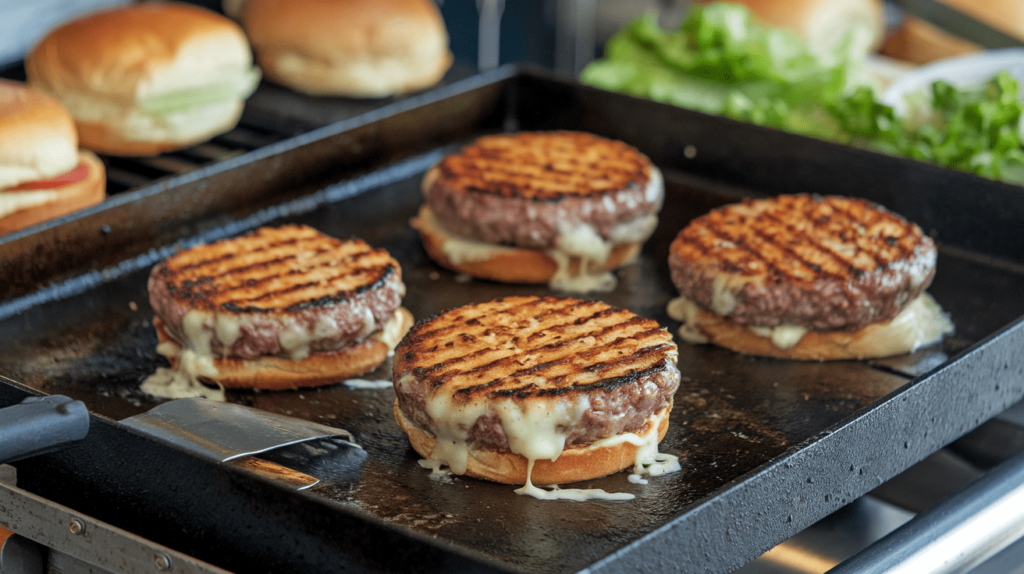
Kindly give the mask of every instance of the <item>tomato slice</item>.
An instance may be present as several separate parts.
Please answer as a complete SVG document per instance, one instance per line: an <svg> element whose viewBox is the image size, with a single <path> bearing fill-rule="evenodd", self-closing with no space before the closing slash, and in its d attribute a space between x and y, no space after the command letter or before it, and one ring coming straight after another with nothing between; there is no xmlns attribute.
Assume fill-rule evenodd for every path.
<svg viewBox="0 0 1024 574"><path fill-rule="evenodd" d="M80 162L74 169L64 174L48 179L36 180L24 182L12 188L5 189L4 191L23 191L43 189L59 188L79 182L85 179L88 175L89 168L84 162Z"/></svg>

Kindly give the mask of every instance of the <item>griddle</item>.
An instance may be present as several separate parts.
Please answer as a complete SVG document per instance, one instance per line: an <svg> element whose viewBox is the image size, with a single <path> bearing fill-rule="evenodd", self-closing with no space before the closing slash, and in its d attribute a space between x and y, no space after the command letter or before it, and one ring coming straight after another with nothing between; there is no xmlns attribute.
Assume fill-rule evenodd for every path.
<svg viewBox="0 0 1024 574"><path fill-rule="evenodd" d="M63 450L17 462L20 487L231 571L600 572L728 572L858 497L1024 398L1024 189L962 173L815 140L590 88L533 68L507 67L445 86L123 194L89 211L0 240L0 373L19 382L0 384L0 407L34 394L60 394L84 401L93 415L89 437ZM674 294L667 267L668 244L690 219L743 197L802 192L859 196L878 202L920 224L938 242L940 256L931 292L958 325L955 337L911 355L868 362L803 363L746 357L712 347L679 343L682 380L662 451L680 456L683 471L634 486L623 472L581 485L637 494L633 502L549 502L516 495L511 487L465 478L432 480L392 417L393 391L334 386L290 392L230 392L228 400L349 430L369 454L361 469L302 492L292 492L243 469L226 468L144 437L115 422L159 404L137 389L140 381L159 366L146 289L150 266L180 248L239 234L265 224L305 223L337 237L359 237L388 250L400 261L408 288L405 304L420 320L451 306L507 295L550 293L544 286L515 286L468 279L439 268L426 257L408 221L420 204L419 177L433 162L483 133L574 128L624 140L649 155L666 175L667 196L658 228L636 263L621 270L615 292L589 295L677 328L664 309ZM388 364L364 378L389 378Z"/></svg>

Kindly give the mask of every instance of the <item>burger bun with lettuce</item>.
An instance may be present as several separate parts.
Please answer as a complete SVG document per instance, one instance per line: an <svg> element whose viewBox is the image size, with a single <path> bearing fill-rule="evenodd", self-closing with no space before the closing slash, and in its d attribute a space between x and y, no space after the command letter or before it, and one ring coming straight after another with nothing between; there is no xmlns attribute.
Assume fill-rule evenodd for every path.
<svg viewBox="0 0 1024 574"><path fill-rule="evenodd" d="M43 38L27 56L25 64L28 81L32 86L54 96L69 109L76 122L81 146L106 155L146 156L191 146L235 127L241 115L245 98L252 93L259 79L246 38L239 25L224 16L197 6L171 2L144 2L95 13L59 26Z"/></svg>
<svg viewBox="0 0 1024 574"><path fill-rule="evenodd" d="M0 79L0 234L10 233L78 210L100 202L105 198L105 167L93 153L79 151L74 122L67 110L53 98L29 88L24 83Z"/></svg>

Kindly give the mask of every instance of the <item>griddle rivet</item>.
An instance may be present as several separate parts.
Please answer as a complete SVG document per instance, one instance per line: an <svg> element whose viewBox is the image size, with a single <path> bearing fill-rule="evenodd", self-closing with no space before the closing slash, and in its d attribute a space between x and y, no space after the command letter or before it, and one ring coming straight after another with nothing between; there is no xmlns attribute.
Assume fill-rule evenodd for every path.
<svg viewBox="0 0 1024 574"><path fill-rule="evenodd" d="M85 523L81 520L77 518L72 518L69 522L69 531L74 535L81 535L85 533L86 527Z"/></svg>
<svg viewBox="0 0 1024 574"><path fill-rule="evenodd" d="M172 569L173 564L171 558L166 554L158 551L155 555L155 564L157 569L163 571Z"/></svg>

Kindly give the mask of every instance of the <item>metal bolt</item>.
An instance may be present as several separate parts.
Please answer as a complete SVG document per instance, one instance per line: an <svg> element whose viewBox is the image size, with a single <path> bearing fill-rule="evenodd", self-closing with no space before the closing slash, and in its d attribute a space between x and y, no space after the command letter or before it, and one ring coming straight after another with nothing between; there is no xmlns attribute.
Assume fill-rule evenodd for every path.
<svg viewBox="0 0 1024 574"><path fill-rule="evenodd" d="M86 529L85 523L81 520L77 518L72 518L69 522L69 531L74 535L81 535L85 533Z"/></svg>
<svg viewBox="0 0 1024 574"><path fill-rule="evenodd" d="M166 554L158 551L155 555L155 564L157 569L162 571L169 570L173 567L172 559Z"/></svg>

